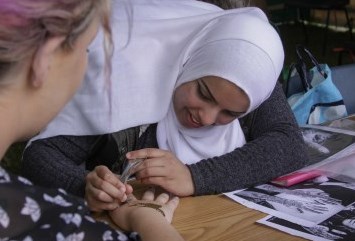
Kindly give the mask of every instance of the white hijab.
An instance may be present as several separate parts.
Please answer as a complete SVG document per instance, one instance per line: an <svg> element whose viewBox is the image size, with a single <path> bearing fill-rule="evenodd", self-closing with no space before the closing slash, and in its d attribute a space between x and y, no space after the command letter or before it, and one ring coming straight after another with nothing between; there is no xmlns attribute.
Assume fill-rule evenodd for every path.
<svg viewBox="0 0 355 241"><path fill-rule="evenodd" d="M113 16L112 21L115 50L112 62L111 82L108 89L104 73L104 55L102 45L102 34L99 34L89 48L90 52L88 69L81 89L59 114L35 139L45 138L58 135L93 135L116 132L130 127L158 122L158 141L161 148L171 150L182 160L187 163L192 163L201 159L228 152L244 144L245 140L237 120L226 126L214 126L188 130L178 124L170 107L174 89L181 84L208 75L218 76L231 81L244 90L250 98L249 113L270 96L282 68L284 55L280 39L262 11L256 8L246 8L224 11L212 5L197 1L185 0L173 1L131 0L127 6L123 1L113 1Z"/></svg>

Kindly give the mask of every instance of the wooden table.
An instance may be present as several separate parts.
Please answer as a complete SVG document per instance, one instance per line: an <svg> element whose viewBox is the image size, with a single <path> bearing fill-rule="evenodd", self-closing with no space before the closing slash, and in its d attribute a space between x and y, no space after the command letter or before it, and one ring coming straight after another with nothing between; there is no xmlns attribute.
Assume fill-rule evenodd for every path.
<svg viewBox="0 0 355 241"><path fill-rule="evenodd" d="M263 241L288 241L305 240L288 234L257 223L256 221L266 216L266 214L248 208L235 202L223 195L210 195L206 196L181 198L180 203L175 213L173 221L173 225L187 241L234 241L238 240Z"/></svg>
<svg viewBox="0 0 355 241"><path fill-rule="evenodd" d="M180 198L180 203L174 214L172 225L176 228L186 241L276 241L295 241L306 240L299 237L293 236L269 227L256 223L256 221L268 215L267 214L248 208L230 199L221 193L220 195L211 195ZM134 188L135 195L139 198L143 192L147 187L134 181L130 183ZM109 217L104 214L95 217L99 220L107 221L115 228L119 228L113 224Z"/></svg>

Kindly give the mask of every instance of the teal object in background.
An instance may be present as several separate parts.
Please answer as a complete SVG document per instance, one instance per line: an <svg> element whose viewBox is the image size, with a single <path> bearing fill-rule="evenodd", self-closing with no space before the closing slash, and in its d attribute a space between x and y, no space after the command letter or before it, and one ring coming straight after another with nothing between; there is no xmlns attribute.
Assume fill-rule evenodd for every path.
<svg viewBox="0 0 355 241"><path fill-rule="evenodd" d="M312 77L310 84L311 88L307 90L293 95L288 98L288 101L299 125L310 124L319 124L341 118L347 116L347 111L341 94L337 87L333 84L331 71L328 65L324 64L320 64L321 69L326 73L326 77L322 76L316 66L309 70Z"/></svg>

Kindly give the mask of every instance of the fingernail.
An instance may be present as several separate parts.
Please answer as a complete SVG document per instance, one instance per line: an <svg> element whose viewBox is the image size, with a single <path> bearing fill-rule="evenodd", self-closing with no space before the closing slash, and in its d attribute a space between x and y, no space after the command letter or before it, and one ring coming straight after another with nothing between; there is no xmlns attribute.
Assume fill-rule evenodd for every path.
<svg viewBox="0 0 355 241"><path fill-rule="evenodd" d="M111 174L110 173L106 173L104 176L104 180L105 178L106 180L110 178Z"/></svg>
<svg viewBox="0 0 355 241"><path fill-rule="evenodd" d="M124 185L123 187L120 187L119 190L121 193L125 193L126 189Z"/></svg>

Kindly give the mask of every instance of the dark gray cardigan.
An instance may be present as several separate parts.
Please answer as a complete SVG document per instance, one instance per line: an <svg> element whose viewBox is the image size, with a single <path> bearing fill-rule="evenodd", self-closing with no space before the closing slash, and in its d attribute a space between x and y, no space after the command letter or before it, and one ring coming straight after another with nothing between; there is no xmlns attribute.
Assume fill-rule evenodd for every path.
<svg viewBox="0 0 355 241"><path fill-rule="evenodd" d="M299 129L282 90L281 85L278 84L269 99L263 103L260 107L240 120L247 142L244 146L224 155L207 159L188 166L191 172L195 188L195 195L213 194L230 191L251 186L269 181L271 179L303 167L308 159L306 148ZM144 134L138 139L138 128L132 128L128 131L122 131L113 135L93 136L59 136L35 141L25 150L23 158L23 174L35 183L49 187L60 187L76 195L84 196L85 177L89 170L99 164L104 164L110 167L116 162L115 168L119 170L122 165L122 160L128 150L145 147L157 147L156 138L156 125L150 125Z"/></svg>

